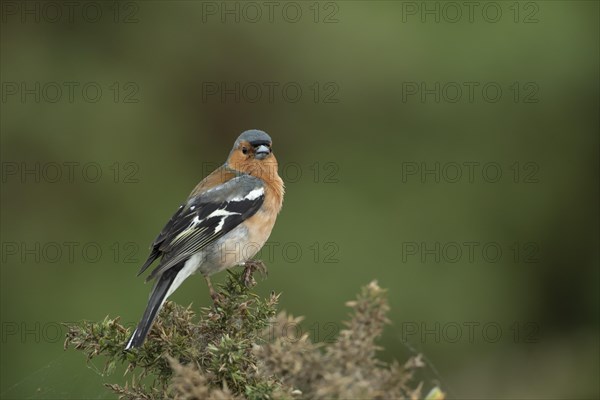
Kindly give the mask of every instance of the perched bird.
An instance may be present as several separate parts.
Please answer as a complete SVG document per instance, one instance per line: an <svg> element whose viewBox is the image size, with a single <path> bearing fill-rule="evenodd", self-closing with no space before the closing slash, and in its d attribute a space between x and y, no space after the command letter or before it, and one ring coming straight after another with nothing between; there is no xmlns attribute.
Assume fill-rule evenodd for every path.
<svg viewBox="0 0 600 400"><path fill-rule="evenodd" d="M190 275L199 272L205 277L212 297L216 300L216 294L210 282L210 275L237 265L248 265L252 263L251 259L260 249L269 237L283 202L284 184L277 171L278 165L272 150L272 140L268 134L259 130L249 130L242 133L235 142L226 162L202 180L193 190L188 198L168 221L151 246L151 253L139 272L138 276L160 257L160 261L145 281L156 279L145 311L140 322L126 345L126 350L142 345L163 303Z"/></svg>

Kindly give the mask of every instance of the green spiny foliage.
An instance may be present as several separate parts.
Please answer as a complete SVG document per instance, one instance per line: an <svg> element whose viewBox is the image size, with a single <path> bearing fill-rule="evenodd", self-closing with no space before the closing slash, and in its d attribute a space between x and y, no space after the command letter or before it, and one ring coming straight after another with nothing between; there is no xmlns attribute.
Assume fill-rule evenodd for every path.
<svg viewBox="0 0 600 400"><path fill-rule="evenodd" d="M104 373L111 373L119 362L124 364L130 377L125 385L109 384L105 385L122 399L155 400L169 398L181 400L204 399L272 399L312 398L421 399L422 383L414 381L414 373L425 366L420 357L411 358L403 366L396 362L388 365L376 359L376 352L381 349L374 343L388 322L386 315L389 309L384 290L374 282L363 288L356 300L347 303L352 309L351 317L335 342L327 346L312 343L306 334L291 341L285 333L290 324L296 325L303 319L276 312L279 295L272 293L267 299L262 299L245 286L242 272L229 272L228 280L221 288L218 302L208 308L203 308L198 316L189 308L167 301L141 349L123 351L130 332L119 324L119 320L106 318L98 323L85 322L69 326L64 348L72 347L83 352L89 361L101 355L106 359ZM426 398L444 399L444 394L435 387Z"/></svg>

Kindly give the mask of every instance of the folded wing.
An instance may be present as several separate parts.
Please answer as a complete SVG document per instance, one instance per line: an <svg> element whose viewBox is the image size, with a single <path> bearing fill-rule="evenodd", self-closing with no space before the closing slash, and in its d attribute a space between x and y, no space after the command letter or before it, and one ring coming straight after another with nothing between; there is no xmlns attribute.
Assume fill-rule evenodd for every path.
<svg viewBox="0 0 600 400"><path fill-rule="evenodd" d="M178 209L162 230L153 243L151 253L138 274L142 274L157 258L162 257L160 263L146 279L150 280L163 273L170 268L184 261L236 227L259 210L264 200L264 186L260 180L249 175L240 175L199 195L192 197Z"/></svg>

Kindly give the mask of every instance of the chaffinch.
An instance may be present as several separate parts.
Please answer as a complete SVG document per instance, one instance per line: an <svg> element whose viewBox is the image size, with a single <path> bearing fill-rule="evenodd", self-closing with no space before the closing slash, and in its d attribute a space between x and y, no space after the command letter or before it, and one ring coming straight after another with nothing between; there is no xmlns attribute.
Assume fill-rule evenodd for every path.
<svg viewBox="0 0 600 400"><path fill-rule="evenodd" d="M249 130L242 133L235 142L226 162L206 177L195 187L186 201L179 208L164 227L151 246L151 253L138 274L142 273L160 256L160 261L145 281L156 279L145 311L140 322L126 345L126 350L142 345L163 303L190 275L199 272L205 277L212 297L216 296L210 281L210 275L237 265L247 265L268 239L283 203L284 185L277 172L278 163L271 149L272 141L269 135L259 130Z"/></svg>

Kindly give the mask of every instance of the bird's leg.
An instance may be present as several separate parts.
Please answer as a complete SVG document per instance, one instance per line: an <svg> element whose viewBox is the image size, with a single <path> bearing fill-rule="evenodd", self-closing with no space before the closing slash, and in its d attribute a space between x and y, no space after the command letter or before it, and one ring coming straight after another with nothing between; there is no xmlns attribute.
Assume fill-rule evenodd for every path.
<svg viewBox="0 0 600 400"><path fill-rule="evenodd" d="M219 302L221 297L219 293L215 291L213 287L209 277L208 276L204 276L205 279L208 286L210 295L214 303L218 303Z"/></svg>
<svg viewBox="0 0 600 400"><path fill-rule="evenodd" d="M266 266L262 260L249 260L243 263L244 269L242 276L244 284L248 287L256 286L256 282L254 279L253 274L255 271L259 271L263 277L267 275L267 270Z"/></svg>

